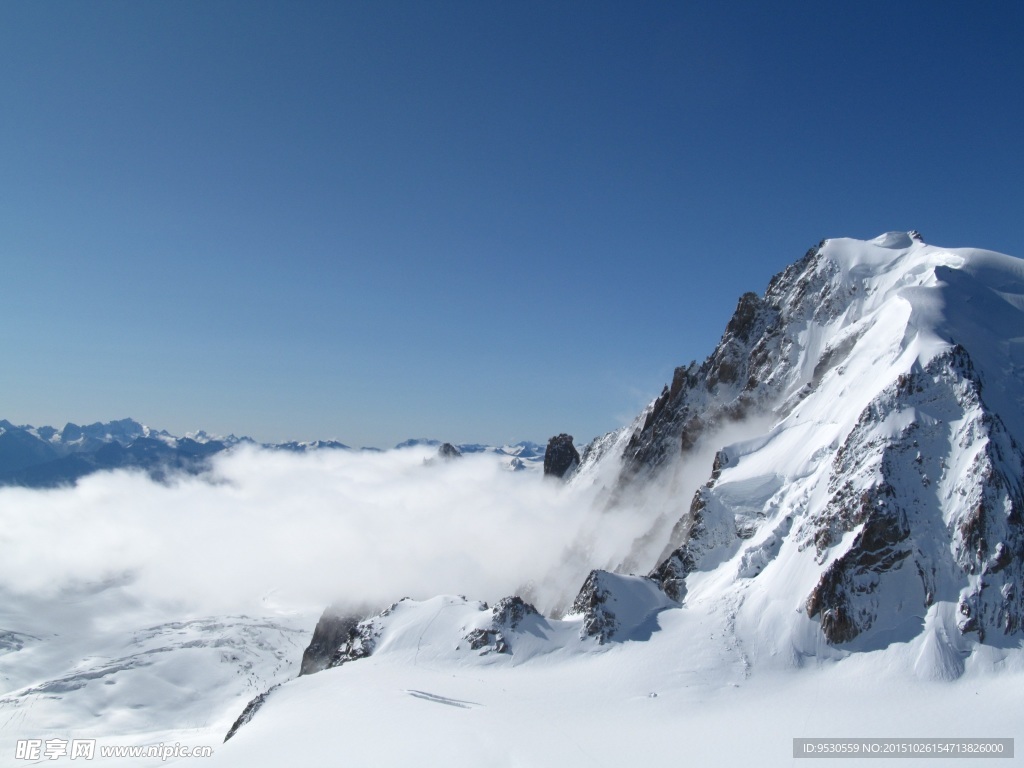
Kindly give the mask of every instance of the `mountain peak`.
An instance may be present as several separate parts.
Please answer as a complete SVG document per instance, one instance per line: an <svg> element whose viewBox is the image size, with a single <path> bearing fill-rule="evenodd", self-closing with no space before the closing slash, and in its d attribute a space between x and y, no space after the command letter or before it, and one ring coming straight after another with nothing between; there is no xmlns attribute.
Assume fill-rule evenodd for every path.
<svg viewBox="0 0 1024 768"><path fill-rule="evenodd" d="M617 462L621 466L611 506L644 506L644 498L705 468L703 486L691 480L674 525L656 523L618 568L651 567L651 575L674 600L739 599L753 582L760 586L741 615L764 626L770 615L774 633L803 648L810 629L834 645L866 649L917 636L929 619L951 607L957 632L982 640L1019 631L1024 615L1018 584L1024 583L1024 400L1020 337L1024 339L1024 260L973 249L947 249L924 244L917 233L891 232L869 241L828 239L773 279L764 295L743 294L717 348L704 362L677 369L671 385L620 436L604 439L620 451L588 451L578 479L608 475L587 464ZM797 584L803 591L798 614L776 609L766 596L787 605Z"/></svg>
<svg viewBox="0 0 1024 768"><path fill-rule="evenodd" d="M914 245L916 232L909 232L891 231L883 234L869 241L870 243L884 248L897 249L905 249ZM919 234L917 240L920 241Z"/></svg>

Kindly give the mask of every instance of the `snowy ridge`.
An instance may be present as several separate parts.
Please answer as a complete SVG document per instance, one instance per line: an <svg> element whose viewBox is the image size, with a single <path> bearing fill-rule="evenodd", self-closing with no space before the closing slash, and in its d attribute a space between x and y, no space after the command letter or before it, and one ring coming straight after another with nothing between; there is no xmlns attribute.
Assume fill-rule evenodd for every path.
<svg viewBox="0 0 1024 768"><path fill-rule="evenodd" d="M798 656L816 649L814 621L827 642L864 650L915 638L929 622L929 612L942 613L955 606L959 634L974 633L981 641L1018 632L1024 607L1020 602L1024 458L1014 435L985 399L990 388L1000 403L1012 403L1011 423L1018 418L1021 390L1018 380L1008 379L1021 318L1001 325L1001 337L986 316L1021 311L1004 297L1019 295L1020 261L983 251L937 249L909 236L890 234L871 242L829 241L781 276L749 314L787 318L787 323L767 322L750 348L752 358L768 343L777 346L780 363L766 376L751 376L740 391L717 384L713 373L721 368L722 346L703 368L712 374L694 383L698 395L726 412L747 395L776 419L766 434L719 449L711 479L698 490L672 533L677 545L652 573L672 596L730 593L747 603L739 616L783 639ZM962 645L943 629L927 642ZM686 454L686 425L681 430L681 454Z"/></svg>
<svg viewBox="0 0 1024 768"><path fill-rule="evenodd" d="M439 596L422 602L406 598L393 604L378 614L351 627L326 667L333 668L372 656L394 656L415 661L462 661L500 653L520 663L536 656L554 653L584 653L596 650L606 643L649 638L658 629L657 616L663 609L678 606L666 598L653 581L645 578L593 571L575 600L572 611L562 619L545 617L534 607L517 596L504 598L491 607L486 602L468 600L462 596Z"/></svg>

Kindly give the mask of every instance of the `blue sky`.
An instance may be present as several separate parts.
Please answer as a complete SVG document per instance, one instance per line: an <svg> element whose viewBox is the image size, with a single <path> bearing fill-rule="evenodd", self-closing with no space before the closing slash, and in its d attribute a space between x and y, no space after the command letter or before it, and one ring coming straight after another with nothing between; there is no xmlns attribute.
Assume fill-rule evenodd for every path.
<svg viewBox="0 0 1024 768"><path fill-rule="evenodd" d="M634 416L680 365L709 354L743 291L763 291L770 277L824 237L872 237L886 230L917 228L932 244L985 247L1024 257L1024 5L1014 2L685 3L247 2L0 2L0 355L0 416L18 423L88 422L129 416L176 433L198 428L271 440L329 438L382 448L412 435L481 443L545 438L566 430L583 443Z"/></svg>

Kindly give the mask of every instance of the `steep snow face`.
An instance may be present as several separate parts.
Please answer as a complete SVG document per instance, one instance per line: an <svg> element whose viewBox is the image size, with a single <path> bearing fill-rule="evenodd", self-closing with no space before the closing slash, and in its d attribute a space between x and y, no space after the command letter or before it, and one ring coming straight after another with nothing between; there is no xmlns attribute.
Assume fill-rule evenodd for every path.
<svg viewBox="0 0 1024 768"><path fill-rule="evenodd" d="M671 383L631 429L624 453L626 476L645 474L694 447L709 430L720 429L724 423L784 405L784 414L821 385L826 375L840 367L850 385L829 390L846 398L840 408L855 419L864 403L916 359L921 365L957 341L968 349L987 384L998 391L1000 401L989 404L998 412L1017 409L1024 403L1018 382L1024 360L1024 278L1021 259L973 249L944 249L928 245L905 233L889 233L869 242L844 239L825 241L772 280L763 298L749 292L741 298L716 350L702 363L678 368ZM1024 421L1015 416L1014 433L1018 441ZM870 369L847 370L851 361L868 364ZM851 404L855 389L861 407Z"/></svg>
<svg viewBox="0 0 1024 768"><path fill-rule="evenodd" d="M741 628L778 639L767 652L793 658L819 651L820 639L848 649L870 649L917 636L926 626L943 646L942 658L960 652L962 634L992 643L1021 629L1024 565L1022 420L1021 345L1024 340L1024 261L986 251L930 247L911 234L890 233L871 241L829 240L773 280L763 298L745 294L716 351L701 365L681 369L630 436L623 455L620 485L626 489L715 446L711 477L696 493L672 530L665 557L652 574L671 597L692 603L732 596ZM718 439L729 422L738 433L751 426L743 440L728 442Z"/></svg>

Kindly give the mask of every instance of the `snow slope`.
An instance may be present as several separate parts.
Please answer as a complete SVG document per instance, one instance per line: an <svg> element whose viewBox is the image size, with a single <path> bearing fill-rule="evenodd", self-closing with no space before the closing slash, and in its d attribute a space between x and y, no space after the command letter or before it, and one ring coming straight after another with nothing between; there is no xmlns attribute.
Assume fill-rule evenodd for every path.
<svg viewBox="0 0 1024 768"><path fill-rule="evenodd" d="M678 762L697 765L792 765L792 739L800 737L1013 737L1023 735L1015 708L1024 674L1018 653L973 657L969 673L955 683L920 680L909 668L914 648L874 652L837 663L810 659L803 669L752 673L726 610L663 610L656 615L656 628L646 639L600 644L595 637L580 639L581 619L539 620L512 639L510 653L471 649L461 635L490 613L461 598L439 597L422 603L400 603L374 654L276 688L250 722L218 750L208 764L218 766L328 765L341 758L352 764L381 766L462 764L479 760L495 766L592 766L651 765ZM931 764L924 760L909 760L907 766Z"/></svg>
<svg viewBox="0 0 1024 768"><path fill-rule="evenodd" d="M61 590L47 600L4 591L0 604L0 706L0 765L13 765L18 739L94 739L104 745L216 744L248 699L274 684L295 677L301 652L308 640L311 617L301 615L184 617L165 607L140 604L130 589L130 578ZM97 756L92 764L125 764L123 757L107 763ZM133 763L156 766L160 759Z"/></svg>

